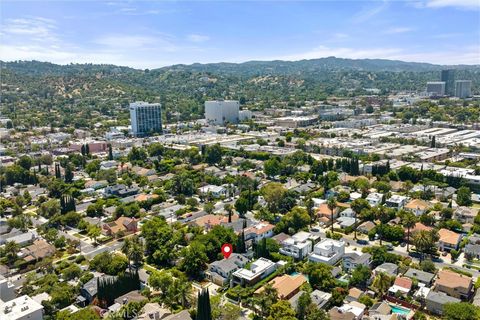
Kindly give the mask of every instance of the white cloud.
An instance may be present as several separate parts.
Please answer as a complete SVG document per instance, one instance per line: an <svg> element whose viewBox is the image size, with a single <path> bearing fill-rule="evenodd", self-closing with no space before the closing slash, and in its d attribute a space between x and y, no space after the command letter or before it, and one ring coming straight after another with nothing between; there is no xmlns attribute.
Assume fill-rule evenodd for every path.
<svg viewBox="0 0 480 320"><path fill-rule="evenodd" d="M32 17L34 18L29 18L7 19L2 25L3 33L7 35L18 36L45 37L52 37L54 29L57 29L54 21L49 19L38 17Z"/></svg>
<svg viewBox="0 0 480 320"><path fill-rule="evenodd" d="M476 10L480 9L480 1L478 0L427 0L424 4L425 7L433 8L452 7L462 8L469 9L476 9Z"/></svg>
<svg viewBox="0 0 480 320"><path fill-rule="evenodd" d="M187 36L188 41L195 42L195 43L199 43L207 41L211 38L205 35L195 34L191 34Z"/></svg>
<svg viewBox="0 0 480 320"><path fill-rule="evenodd" d="M414 30L413 28L405 27L395 27L393 28L388 29L383 33L386 34L398 34L410 32Z"/></svg>

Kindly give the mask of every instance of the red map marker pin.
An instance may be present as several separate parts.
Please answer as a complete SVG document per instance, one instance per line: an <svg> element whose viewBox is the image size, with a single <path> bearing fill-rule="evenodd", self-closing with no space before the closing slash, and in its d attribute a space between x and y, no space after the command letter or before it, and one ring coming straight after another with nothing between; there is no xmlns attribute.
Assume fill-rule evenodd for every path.
<svg viewBox="0 0 480 320"><path fill-rule="evenodd" d="M226 243L222 245L221 250L224 257L224 258L228 259L231 254L233 250L233 248L231 244Z"/></svg>

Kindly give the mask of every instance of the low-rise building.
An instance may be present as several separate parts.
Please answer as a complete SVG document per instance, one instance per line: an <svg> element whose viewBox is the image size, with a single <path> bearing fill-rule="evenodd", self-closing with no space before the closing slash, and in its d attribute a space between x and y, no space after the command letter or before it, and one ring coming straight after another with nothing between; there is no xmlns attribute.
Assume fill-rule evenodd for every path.
<svg viewBox="0 0 480 320"><path fill-rule="evenodd" d="M123 217L119 217L118 219L112 222L107 223L103 224L102 228L102 232L103 234L112 236L116 235L122 232L125 234L134 233L138 231L137 228L137 221L135 218Z"/></svg>
<svg viewBox="0 0 480 320"><path fill-rule="evenodd" d="M28 296L24 295L14 299L7 302L0 301L0 319L5 320L43 320L43 306Z"/></svg>
<svg viewBox="0 0 480 320"><path fill-rule="evenodd" d="M353 252L349 253L346 253L343 257L343 269L348 272L354 270L357 266L362 265L369 267L370 267L371 261L371 255L368 253L362 253Z"/></svg>
<svg viewBox="0 0 480 320"><path fill-rule="evenodd" d="M249 269L242 268L235 271L232 275L231 284L230 282L231 287L236 285L247 286L252 285L258 282L262 279L275 272L278 266L277 264L265 258L260 258L253 262L252 262Z"/></svg>
<svg viewBox="0 0 480 320"><path fill-rule="evenodd" d="M336 264L343 256L345 253L345 242L331 239L324 239L316 244L312 253L308 257L309 260L313 262L320 262L332 265Z"/></svg>
<svg viewBox="0 0 480 320"><path fill-rule="evenodd" d="M231 277L232 273L239 269L244 267L248 263L248 259L241 255L236 253L232 253L230 257L227 259L216 261L210 264L208 269L206 272L206 276L209 280L218 285L222 286L228 283Z"/></svg>
<svg viewBox="0 0 480 320"><path fill-rule="evenodd" d="M416 279L419 283L423 284L428 287L432 284L433 278L436 276L432 273L431 273L416 269L412 268L409 268L405 274L403 275L411 279Z"/></svg>
<svg viewBox="0 0 480 320"><path fill-rule="evenodd" d="M461 302L461 300L450 296L442 292L440 292L430 291L427 295L425 299L425 306L428 311L436 315L442 315L444 306L448 303L457 303Z"/></svg>
<svg viewBox="0 0 480 320"><path fill-rule="evenodd" d="M388 199L387 199L385 204L387 207L394 208L399 210L403 208L407 202L408 201L408 197L403 196L399 195L393 195Z"/></svg>
<svg viewBox="0 0 480 320"><path fill-rule="evenodd" d="M430 203L426 201L419 199L414 199L410 201L405 205L404 209L413 213L417 216L419 216L425 213L430 207Z"/></svg>
<svg viewBox="0 0 480 320"><path fill-rule="evenodd" d="M280 276L275 278L268 283L272 285L273 288L277 289L277 294L279 299L287 300L291 298L300 291L302 285L308 281L305 276L301 274L295 275L286 275ZM262 294L264 288L262 287L255 291L255 294Z"/></svg>
<svg viewBox="0 0 480 320"><path fill-rule="evenodd" d="M462 235L447 229L443 228L438 231L439 237L438 246L440 251L446 251L457 250L461 241L462 237Z"/></svg>
<svg viewBox="0 0 480 320"><path fill-rule="evenodd" d="M280 253L285 255L290 256L296 259L303 259L308 256L308 254L312 252L314 243L316 242L319 237L303 231L300 231L294 235L284 240L280 243L281 247L279 251Z"/></svg>
<svg viewBox="0 0 480 320"><path fill-rule="evenodd" d="M465 300L470 298L472 293L473 283L472 278L468 276L459 274L455 272L448 270L442 270L438 272L438 277L435 283L434 291L438 292L442 292L452 297Z"/></svg>
<svg viewBox="0 0 480 320"><path fill-rule="evenodd" d="M265 238L269 238L273 236L274 234L274 230L275 226L267 222L263 221L249 227L244 230L245 239L248 240L253 240L258 243L261 240Z"/></svg>
<svg viewBox="0 0 480 320"><path fill-rule="evenodd" d="M198 190L200 194L206 195L210 195L215 198L225 197L227 194L227 189L223 186L209 185L205 185L207 186L200 187Z"/></svg>

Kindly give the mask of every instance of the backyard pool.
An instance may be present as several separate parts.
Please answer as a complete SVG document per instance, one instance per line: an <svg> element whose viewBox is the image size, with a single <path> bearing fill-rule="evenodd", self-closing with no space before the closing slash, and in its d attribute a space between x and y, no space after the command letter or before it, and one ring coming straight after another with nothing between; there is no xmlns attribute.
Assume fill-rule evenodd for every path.
<svg viewBox="0 0 480 320"><path fill-rule="evenodd" d="M395 305L390 305L391 309L392 309L392 313L394 313L402 315L408 315L410 313L410 309L405 308Z"/></svg>

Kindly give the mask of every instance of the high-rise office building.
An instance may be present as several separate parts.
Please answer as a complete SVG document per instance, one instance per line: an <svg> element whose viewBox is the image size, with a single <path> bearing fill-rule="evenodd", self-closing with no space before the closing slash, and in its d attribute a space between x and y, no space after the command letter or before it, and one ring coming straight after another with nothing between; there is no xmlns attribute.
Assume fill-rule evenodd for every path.
<svg viewBox="0 0 480 320"><path fill-rule="evenodd" d="M455 83L455 96L459 98L467 98L471 96L471 91L472 81L470 80L456 80Z"/></svg>
<svg viewBox="0 0 480 320"><path fill-rule="evenodd" d="M216 125L224 125L227 123L238 123L239 119L239 101L229 100L217 100L213 101L205 101L205 118L208 123Z"/></svg>
<svg viewBox="0 0 480 320"><path fill-rule="evenodd" d="M446 86L445 82L441 81L442 82L436 81L438 82L427 82L427 86L426 90L427 94L433 95L436 96L444 96L445 94L445 86Z"/></svg>
<svg viewBox="0 0 480 320"><path fill-rule="evenodd" d="M450 96L454 96L455 92L455 70L451 69L446 69L448 70L442 70L441 73L441 81L446 83L445 84L445 94Z"/></svg>
<svg viewBox="0 0 480 320"><path fill-rule="evenodd" d="M129 110L130 108L130 117L131 121L132 133L135 136L144 136L155 133L162 133L161 103L133 102L135 103L130 103Z"/></svg>

